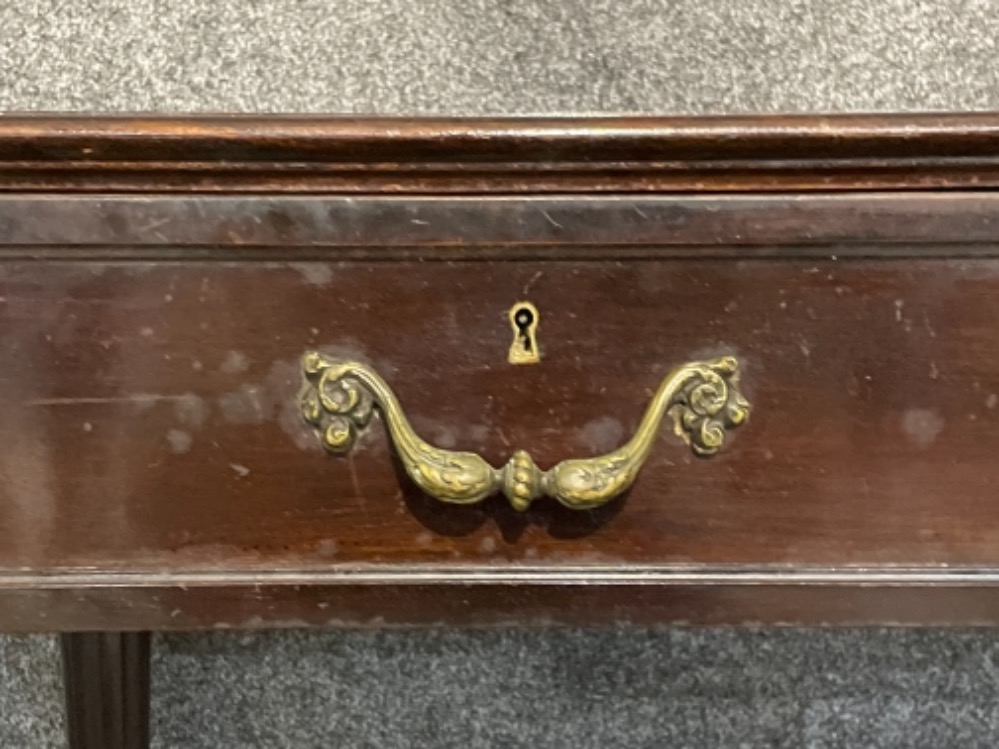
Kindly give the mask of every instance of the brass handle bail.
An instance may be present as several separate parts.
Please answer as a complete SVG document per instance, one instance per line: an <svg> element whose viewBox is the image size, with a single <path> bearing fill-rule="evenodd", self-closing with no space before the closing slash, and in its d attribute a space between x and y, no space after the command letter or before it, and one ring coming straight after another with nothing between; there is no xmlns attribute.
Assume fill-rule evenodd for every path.
<svg viewBox="0 0 999 749"><path fill-rule="evenodd" d="M666 376L651 401L634 436L620 448L602 456L566 460L543 472L527 452L518 449L502 468L495 468L477 454L440 449L424 441L413 431L393 391L379 374L365 364L328 358L314 350L303 357L303 370L307 384L301 403L304 419L315 428L323 445L333 453L349 452L358 433L368 425L375 405L382 414L391 439L410 479L427 494L446 503L473 504L501 491L516 510L526 510L535 499L548 495L571 509L592 509L625 492L634 482L649 453L664 416L671 416L675 432L697 455L708 456L721 449L727 429L739 426L748 418L750 405L738 390L738 363L734 356L684 364Z"/></svg>

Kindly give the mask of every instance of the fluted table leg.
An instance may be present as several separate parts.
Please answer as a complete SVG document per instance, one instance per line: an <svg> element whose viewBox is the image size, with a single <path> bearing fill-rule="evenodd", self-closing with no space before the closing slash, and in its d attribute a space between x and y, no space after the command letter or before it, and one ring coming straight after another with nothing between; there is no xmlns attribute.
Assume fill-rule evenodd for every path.
<svg viewBox="0 0 999 749"><path fill-rule="evenodd" d="M149 745L149 673L150 639L149 633L88 632L64 634L62 639L69 749L146 749Z"/></svg>

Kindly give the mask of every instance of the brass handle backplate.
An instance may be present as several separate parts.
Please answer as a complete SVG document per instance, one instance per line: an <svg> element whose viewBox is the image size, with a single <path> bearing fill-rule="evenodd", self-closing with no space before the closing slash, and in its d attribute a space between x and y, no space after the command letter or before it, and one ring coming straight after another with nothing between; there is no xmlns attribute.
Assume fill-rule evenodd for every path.
<svg viewBox="0 0 999 749"><path fill-rule="evenodd" d="M737 427L748 419L750 406L738 389L738 362L733 356L681 365L665 377L651 401L634 436L626 444L611 453L591 458L566 460L543 472L526 451L517 450L503 468L495 468L477 454L440 449L424 441L413 431L393 391L379 374L363 363L331 359L317 352L308 352L302 362L307 385L301 403L304 419L315 428L324 447L335 454L350 451L358 432L368 425L375 405L382 413L391 439L409 477L427 494L446 503L473 504L501 491L516 510L525 510L538 497L549 496L574 510L598 507L626 491L634 482L649 453L664 416L672 417L675 432L697 455L710 456L722 446L727 428Z"/></svg>

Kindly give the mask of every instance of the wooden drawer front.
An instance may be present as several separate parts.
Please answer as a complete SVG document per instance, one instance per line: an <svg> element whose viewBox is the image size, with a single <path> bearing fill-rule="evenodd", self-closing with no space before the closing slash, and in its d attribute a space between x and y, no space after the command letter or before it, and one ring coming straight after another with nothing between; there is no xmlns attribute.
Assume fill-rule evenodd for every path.
<svg viewBox="0 0 999 749"><path fill-rule="evenodd" d="M295 570L377 565L565 569L585 565L816 565L997 565L999 558L999 261L989 259L757 259L729 260L418 261L380 261L4 260L0 266L0 568L125 571ZM545 499L520 515L498 497L474 507L444 506L415 490L396 463L382 425L375 422L348 458L327 455L299 416L300 358L310 348L371 363L393 386L417 432L440 446L473 451L500 466L517 447L529 450L541 467L614 448L632 434L654 387L671 367L689 360L731 353L743 363L742 389L753 405L752 417L712 460L698 460L665 429L630 494L598 510L576 513ZM541 364L508 365L509 307L524 298L540 310Z"/></svg>

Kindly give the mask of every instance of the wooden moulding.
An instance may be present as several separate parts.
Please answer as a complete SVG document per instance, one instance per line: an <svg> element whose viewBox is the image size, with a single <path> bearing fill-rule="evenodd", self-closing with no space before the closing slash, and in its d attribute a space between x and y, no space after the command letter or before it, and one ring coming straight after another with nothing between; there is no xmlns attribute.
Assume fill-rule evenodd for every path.
<svg viewBox="0 0 999 749"><path fill-rule="evenodd" d="M999 118L985 114L872 116L868 115L699 118L477 119L190 117L186 118L0 116L0 190L7 192L250 193L402 193L406 194L735 192L893 190L995 187L999 182Z"/></svg>

